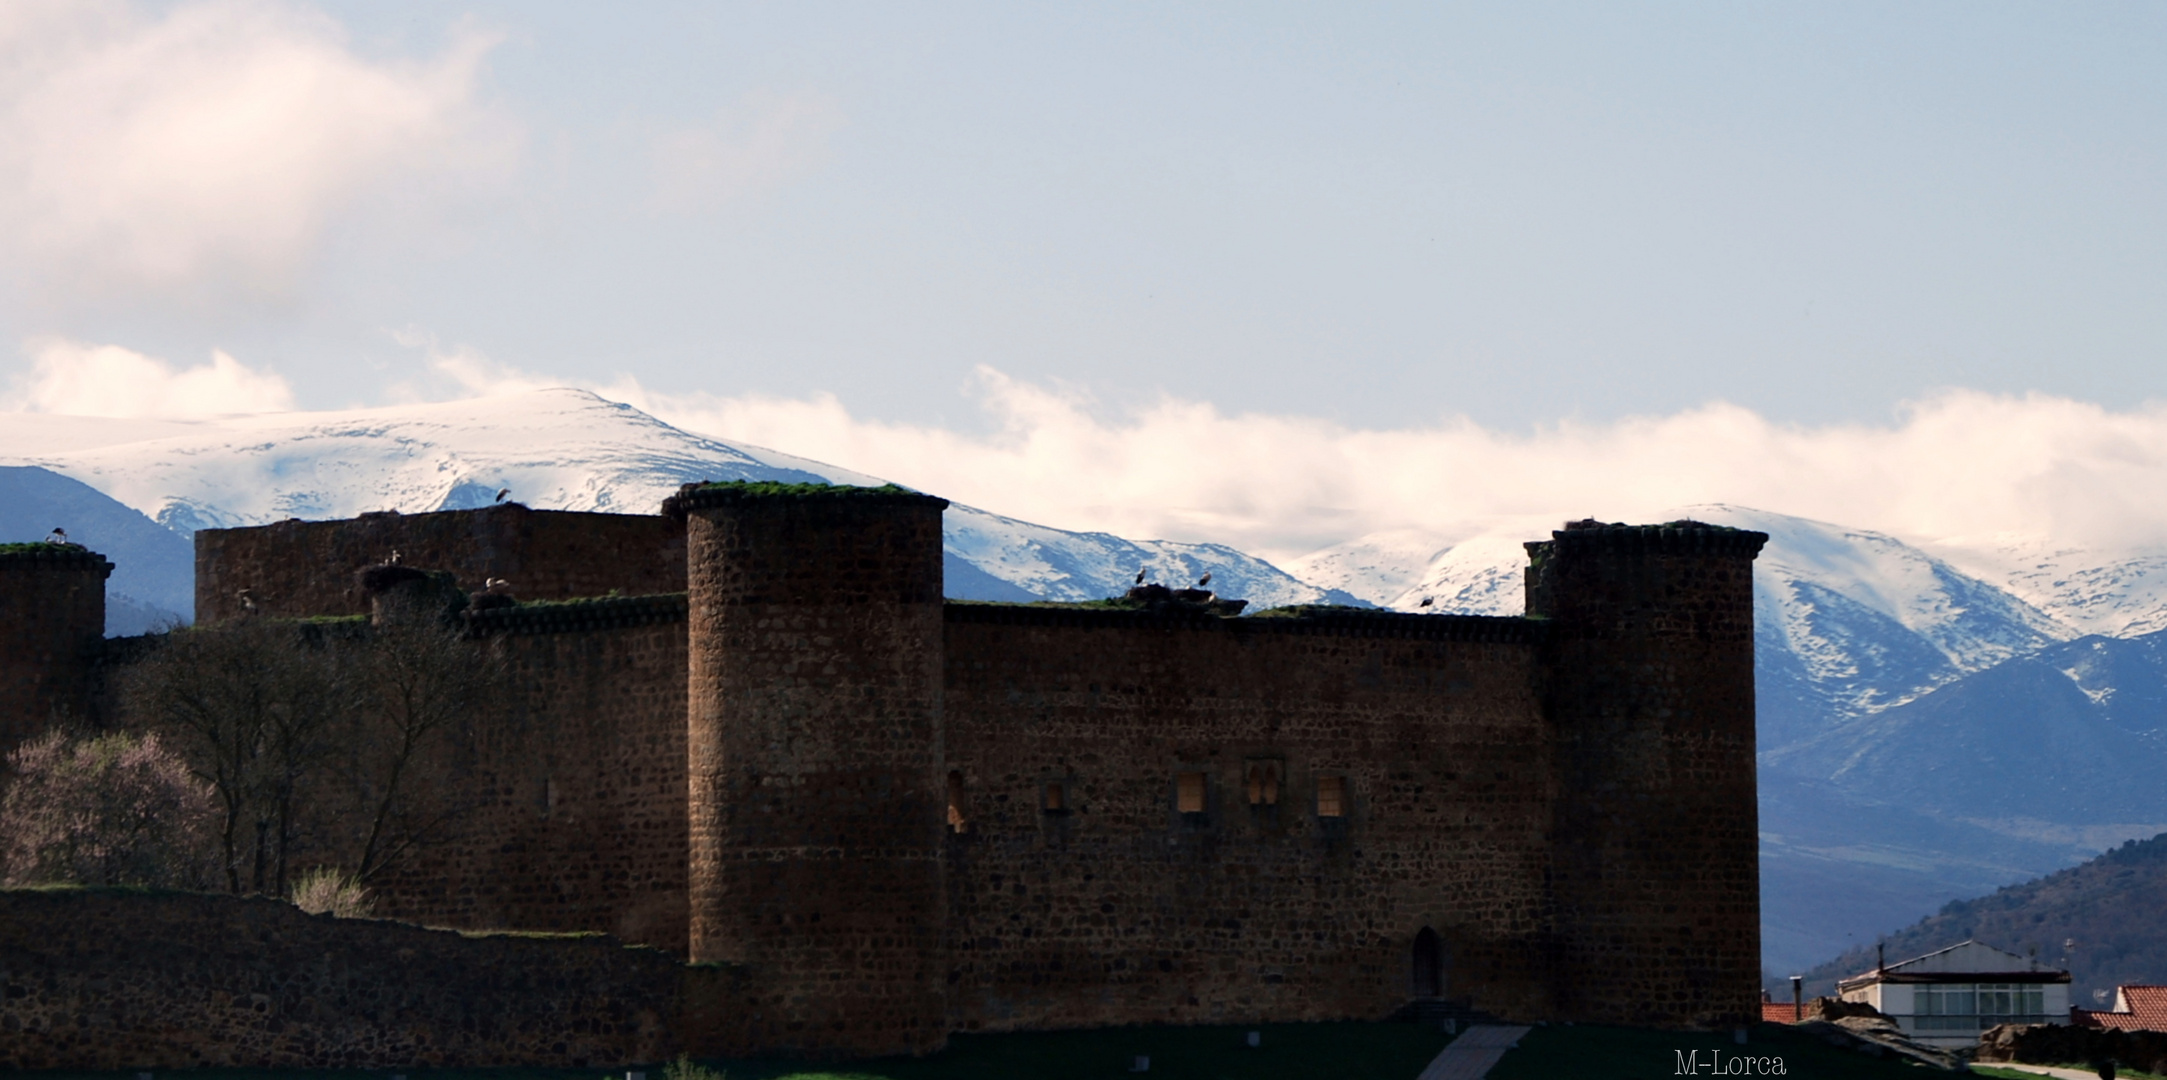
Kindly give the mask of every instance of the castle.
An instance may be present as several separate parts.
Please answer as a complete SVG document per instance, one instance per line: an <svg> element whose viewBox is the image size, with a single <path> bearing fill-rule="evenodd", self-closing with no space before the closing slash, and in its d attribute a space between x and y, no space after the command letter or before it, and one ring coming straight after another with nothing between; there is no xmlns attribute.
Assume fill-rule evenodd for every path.
<svg viewBox="0 0 2167 1080"><path fill-rule="evenodd" d="M368 613L373 601L354 573L397 548L406 565L451 571L467 587L503 577L524 602L466 614L475 647L501 649L515 688L477 727L463 778L482 797L461 839L424 851L382 885L378 913L435 926L602 931L735 972L740 1049L853 1055L926 1052L953 1032L1127 1024L1382 1018L1418 1000L1448 1001L1506 1018L1707 1027L1748 1023L1758 1016L1759 958L1751 566L1766 535L1690 522L1645 527L1576 522L1528 546L1526 618L1301 608L1242 615L1205 594L1148 593L1128 604L1026 605L944 601L941 499L896 489L690 484L654 516L535 511L519 505L198 532L197 619ZM0 552L0 741L10 745L57 715L95 712L100 674L118 654L101 636L106 560L91 553Z"/></svg>

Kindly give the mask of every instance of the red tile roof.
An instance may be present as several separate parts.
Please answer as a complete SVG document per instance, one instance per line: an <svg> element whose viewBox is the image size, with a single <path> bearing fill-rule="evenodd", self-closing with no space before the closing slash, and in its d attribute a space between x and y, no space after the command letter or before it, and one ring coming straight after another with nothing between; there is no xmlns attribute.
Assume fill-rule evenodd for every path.
<svg viewBox="0 0 2167 1080"><path fill-rule="evenodd" d="M2119 988L2120 1003L2129 1007L2127 1012L2073 1009L2075 1023L2079 1026L2109 1029L2167 1031L2167 986L2151 985L2125 985Z"/></svg>
<svg viewBox="0 0 2167 1080"><path fill-rule="evenodd" d="M1794 1022L1798 1014L1793 1003L1782 1002L1762 1001L1761 1006L1762 1022L1789 1024Z"/></svg>

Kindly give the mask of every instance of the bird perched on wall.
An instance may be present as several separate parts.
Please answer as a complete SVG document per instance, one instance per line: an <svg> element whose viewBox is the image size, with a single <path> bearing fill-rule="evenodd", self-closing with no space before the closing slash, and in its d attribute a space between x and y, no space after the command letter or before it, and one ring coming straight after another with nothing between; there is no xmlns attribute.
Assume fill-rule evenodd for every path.
<svg viewBox="0 0 2167 1080"><path fill-rule="evenodd" d="M1134 583L1139 585L1144 582L1147 571L1140 569L1135 576Z"/></svg>
<svg viewBox="0 0 2167 1080"><path fill-rule="evenodd" d="M64 528L55 527L48 536L45 541L46 543L59 544L65 544L69 542Z"/></svg>
<svg viewBox="0 0 2167 1080"><path fill-rule="evenodd" d="M252 613L257 610L257 604L252 589L243 587L237 591L236 596L244 612Z"/></svg>
<svg viewBox="0 0 2167 1080"><path fill-rule="evenodd" d="M1424 608L1431 607L1434 599L1433 597L1423 597L1418 606Z"/></svg>
<svg viewBox="0 0 2167 1080"><path fill-rule="evenodd" d="M494 498L494 503L502 503L507 499L510 493L510 489L506 487L497 491Z"/></svg>
<svg viewBox="0 0 2167 1080"><path fill-rule="evenodd" d="M1202 588L1208 586L1213 576L1211 572L1208 571L1198 580L1197 587Z"/></svg>
<svg viewBox="0 0 2167 1080"><path fill-rule="evenodd" d="M387 565L397 565L401 563L402 553L396 549L392 549L389 554L387 561Z"/></svg>

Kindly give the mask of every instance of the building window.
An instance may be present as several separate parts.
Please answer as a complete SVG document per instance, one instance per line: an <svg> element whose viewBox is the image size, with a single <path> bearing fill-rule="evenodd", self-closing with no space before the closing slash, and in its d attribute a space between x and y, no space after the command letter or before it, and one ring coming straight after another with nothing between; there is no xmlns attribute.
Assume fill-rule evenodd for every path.
<svg viewBox="0 0 2167 1080"><path fill-rule="evenodd" d="M2044 988L2019 984L1945 984L1914 989L1914 1026L1919 1031L1983 1031L2004 1023L2045 1023L2054 1021L2044 1015Z"/></svg>
<svg viewBox="0 0 2167 1080"><path fill-rule="evenodd" d="M1177 778L1177 809L1184 814L1203 814L1206 809L1206 774L1200 771L1180 772Z"/></svg>
<svg viewBox="0 0 2167 1080"><path fill-rule="evenodd" d="M1070 809L1070 800L1066 782L1061 780L1052 780L1045 783L1042 788L1042 812L1049 814L1067 814Z"/></svg>
<svg viewBox="0 0 2167 1080"><path fill-rule="evenodd" d="M1280 769L1276 762L1251 763L1247 771L1247 799L1252 807L1276 806L1279 800L1280 788Z"/></svg>
<svg viewBox="0 0 2167 1080"><path fill-rule="evenodd" d="M965 803L965 790L963 774L959 771L949 771L947 778L947 824L951 831L959 834L968 831L969 820Z"/></svg>
<svg viewBox="0 0 2167 1080"><path fill-rule="evenodd" d="M1327 776L1319 779L1317 793L1317 813L1320 818L1341 818L1347 814L1347 792L1345 776Z"/></svg>

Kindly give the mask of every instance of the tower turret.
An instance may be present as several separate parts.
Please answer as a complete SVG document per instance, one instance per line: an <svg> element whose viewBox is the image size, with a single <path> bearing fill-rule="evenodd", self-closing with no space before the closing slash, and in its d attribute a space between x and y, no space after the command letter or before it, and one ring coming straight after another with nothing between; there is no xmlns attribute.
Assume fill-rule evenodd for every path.
<svg viewBox="0 0 2167 1080"><path fill-rule="evenodd" d="M760 990L749 1033L760 1046L822 1054L864 1055L925 1052L946 1041L946 1015L941 947L946 916L940 857L945 788L940 778L943 621L941 499L895 489L729 484L685 487L664 509L688 519L690 856L691 958L742 964Z"/></svg>
<svg viewBox="0 0 2167 1080"><path fill-rule="evenodd" d="M1752 563L1767 535L1688 521L1647 527L1586 522L1570 523L1546 542L1530 542L1527 614L1545 620L1542 698L1554 735L1556 797L1552 832L1556 1002L1563 1017L1598 1022L1704 1026L1742 1025L1757 1018L1760 959L1754 689Z"/></svg>
<svg viewBox="0 0 2167 1080"><path fill-rule="evenodd" d="M86 721L105 618L105 581L114 568L107 558L74 544L37 543L0 545L0 755L59 720Z"/></svg>

